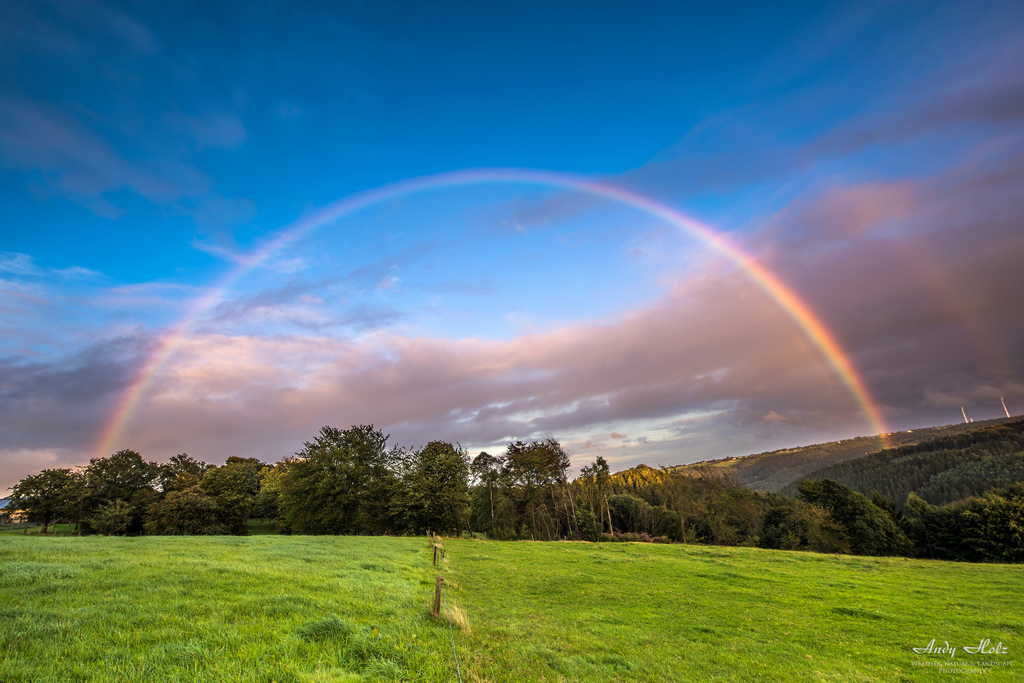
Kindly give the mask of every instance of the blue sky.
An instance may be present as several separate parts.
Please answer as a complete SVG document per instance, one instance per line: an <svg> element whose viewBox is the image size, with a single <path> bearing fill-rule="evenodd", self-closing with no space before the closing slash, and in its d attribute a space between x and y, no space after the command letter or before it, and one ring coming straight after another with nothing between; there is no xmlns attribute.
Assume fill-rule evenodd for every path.
<svg viewBox="0 0 1024 683"><path fill-rule="evenodd" d="M290 224L347 195L415 177L476 167L514 167L575 173L637 192L685 212L726 234L804 297L849 353L889 422L898 429L953 420L963 404L983 418L997 416L999 396L1023 406L1019 288L1024 10L1016 3L885 2L839 3L196 3L8 2L0 11L0 365L0 423L10 438L0 455L14 479L43 467L87 461L118 402L164 337L244 259ZM494 450L506 439L552 434L566 442L581 464L603 453L620 466L682 462L865 433L865 417L792 323L734 267L690 236L629 207L552 188L507 184L440 189L398 197L318 229L243 276L189 327L178 352L164 360L116 442L158 460L183 451L213 462L248 453L273 461L292 452L323 424L376 423L410 446L440 437Z"/></svg>

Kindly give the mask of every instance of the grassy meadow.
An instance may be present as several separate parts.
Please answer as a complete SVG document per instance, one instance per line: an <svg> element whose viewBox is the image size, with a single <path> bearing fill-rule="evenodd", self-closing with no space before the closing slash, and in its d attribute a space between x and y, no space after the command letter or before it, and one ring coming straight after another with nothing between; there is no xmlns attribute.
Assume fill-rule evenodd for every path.
<svg viewBox="0 0 1024 683"><path fill-rule="evenodd" d="M452 655L449 629L429 619L428 602L434 586L430 550L426 538L292 537L263 535L247 537L0 537L0 681L262 681L446 680Z"/></svg>
<svg viewBox="0 0 1024 683"><path fill-rule="evenodd" d="M450 601L464 610L469 627L453 631L465 681L667 681L734 680L937 681L970 679L974 675L916 666L914 662L1014 661L1015 666L987 667L986 680L1018 680L1024 619L1020 596L1024 567L792 553L754 549L678 545L499 542L448 539L443 567ZM346 681L369 680L449 681L456 680L449 627L430 618L427 610L434 586L431 551L425 538L287 537L265 535L245 537L0 537L0 681ZM986 638L1009 649L1006 655L974 656L959 649ZM934 639L958 646L955 658L911 652Z"/></svg>

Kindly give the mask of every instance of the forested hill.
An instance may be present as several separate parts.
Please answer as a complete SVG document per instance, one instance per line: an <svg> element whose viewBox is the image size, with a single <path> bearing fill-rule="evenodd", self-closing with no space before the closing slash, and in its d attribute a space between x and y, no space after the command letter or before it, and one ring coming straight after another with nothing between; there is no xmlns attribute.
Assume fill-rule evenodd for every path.
<svg viewBox="0 0 1024 683"><path fill-rule="evenodd" d="M781 450L746 456L707 461L670 468L674 470L684 470L705 466L720 468L732 474L744 485L754 490L764 492L778 492L799 479L823 468L880 451L883 444L878 436L868 437L857 437L839 441ZM889 446L893 448L916 444L942 437L955 435L985 427L1003 424L1022 419L1018 417L1005 418L896 432L887 435Z"/></svg>
<svg viewBox="0 0 1024 683"><path fill-rule="evenodd" d="M806 476L814 480L832 479L871 498L876 491L901 510L911 491L932 505L943 505L970 497L980 496L990 489L1005 487L1024 481L1024 418L990 425L957 434L952 434L917 444L888 449L819 469ZM795 495L795 489L792 485L783 491Z"/></svg>

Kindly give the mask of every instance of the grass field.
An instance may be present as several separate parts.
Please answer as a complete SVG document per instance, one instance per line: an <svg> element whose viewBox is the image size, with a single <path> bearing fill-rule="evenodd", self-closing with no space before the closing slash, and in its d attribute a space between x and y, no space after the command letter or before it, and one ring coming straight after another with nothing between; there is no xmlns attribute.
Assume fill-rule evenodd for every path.
<svg viewBox="0 0 1024 683"><path fill-rule="evenodd" d="M1024 583L1024 567L790 553L752 549L668 545L447 541L444 568L451 601L465 609L471 629L454 633L465 681L657 681L746 680L925 681L969 680L979 675L916 666L914 662L1014 662L1013 666L986 667L985 680L1018 680L1024 620L1020 591ZM449 629L426 615L435 576L426 539L329 537L59 538L0 537L0 681L130 680L237 681L456 680ZM914 654L911 647L924 647L933 638L957 646L956 656ZM961 650L984 639L1002 643L1009 654L976 656Z"/></svg>
<svg viewBox="0 0 1024 683"><path fill-rule="evenodd" d="M429 619L427 608L434 584L427 539L260 536L246 537L57 537L7 536L0 538L0 681L301 681L396 680L446 680L451 660L451 642L448 628Z"/></svg>
<svg viewBox="0 0 1024 683"><path fill-rule="evenodd" d="M466 666L480 678L495 681L528 680L605 681L609 680L930 681L964 680L964 676L915 666L913 661L950 661L949 657L917 655L910 648L926 646L931 639L975 647L985 637L1010 649L1008 655L975 658L959 649L953 661L987 660L1005 663L1019 659L1024 636L1024 567L825 555L739 548L641 544L515 543L448 541L454 592L473 625L473 637L466 640ZM1011 667L989 668L985 680L1019 680L1024 673L1019 661Z"/></svg>

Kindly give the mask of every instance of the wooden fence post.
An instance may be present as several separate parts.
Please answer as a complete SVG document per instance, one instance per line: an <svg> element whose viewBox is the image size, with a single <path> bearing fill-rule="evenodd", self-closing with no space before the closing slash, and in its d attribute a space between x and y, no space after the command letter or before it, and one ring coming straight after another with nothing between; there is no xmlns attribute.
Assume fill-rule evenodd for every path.
<svg viewBox="0 0 1024 683"><path fill-rule="evenodd" d="M443 579L441 575L438 575L436 579L436 585L435 596L431 612L431 615L436 618L439 617L441 600Z"/></svg>
<svg viewBox="0 0 1024 683"><path fill-rule="evenodd" d="M438 549L436 545L434 545L433 548L433 564L436 568L437 560L437 549Z"/></svg>

